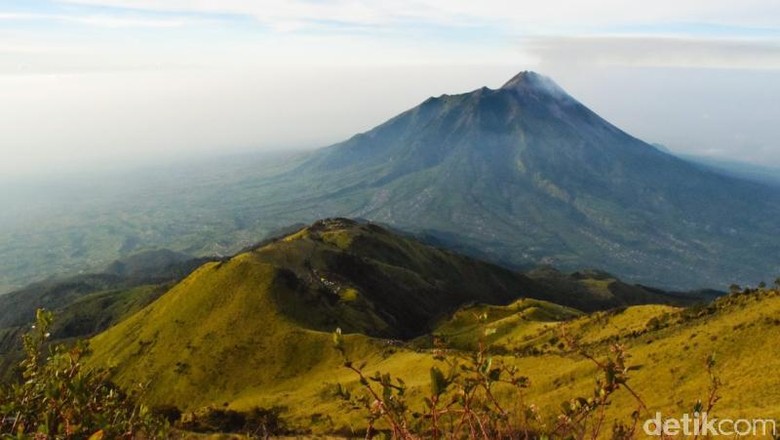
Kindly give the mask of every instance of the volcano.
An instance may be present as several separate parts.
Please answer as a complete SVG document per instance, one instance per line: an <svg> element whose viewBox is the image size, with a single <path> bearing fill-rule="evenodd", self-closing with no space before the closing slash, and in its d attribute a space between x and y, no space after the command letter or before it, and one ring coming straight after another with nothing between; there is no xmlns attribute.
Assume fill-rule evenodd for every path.
<svg viewBox="0 0 780 440"><path fill-rule="evenodd" d="M551 79L533 72L522 72L497 89L482 88L465 94L435 96L369 131L310 154L289 171L257 185L278 195L257 205L258 221L280 225L332 216L363 218L386 224L467 253L517 267L550 264L563 269L600 268L637 282L676 288L720 287L736 281L754 283L780 274L780 196L777 189L723 175L660 150L615 127L568 94Z"/></svg>

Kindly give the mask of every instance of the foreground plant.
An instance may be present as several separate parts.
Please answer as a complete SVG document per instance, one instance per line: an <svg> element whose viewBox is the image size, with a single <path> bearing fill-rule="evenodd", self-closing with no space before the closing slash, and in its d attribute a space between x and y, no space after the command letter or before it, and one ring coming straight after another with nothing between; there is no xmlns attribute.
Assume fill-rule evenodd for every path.
<svg viewBox="0 0 780 440"><path fill-rule="evenodd" d="M356 364L347 357L340 329L333 334L335 346L345 357L345 366L357 375L363 392L352 393L340 386L339 393L352 409L364 409L367 413L368 425L365 436L368 440L381 432L377 427L381 420L386 427L384 433L394 439L412 440L421 439L474 439L491 440L514 439L595 439L604 437L606 413L614 393L622 389L634 396L638 405L637 410L630 414L630 423L615 423L610 437L617 439L636 438L639 415L647 409L641 398L628 385L627 355L620 344L612 346L608 358L600 360L585 351L574 340L563 335L573 351L591 360L600 372L593 395L588 397L578 397L564 402L562 411L553 423L544 423L535 405L525 404L524 392L530 385L530 380L518 372L516 368L492 357L483 339L494 331L483 325L480 339L476 350L468 352L449 351L440 347L434 348L434 359L440 364L430 368L430 391L421 404L407 401L407 388L403 380L378 372L372 375L364 373L366 363ZM480 316L479 321L485 324L487 316ZM410 408L422 406L423 410L418 412ZM511 402L506 395L512 395Z"/></svg>
<svg viewBox="0 0 780 440"><path fill-rule="evenodd" d="M597 378L592 396L575 398L563 404L563 412L558 418L558 422L552 432L553 437L595 440L601 436L604 428L606 411L612 402L611 398L618 390L623 389L630 393L637 404L637 408L630 414L630 422L617 422L612 426L612 439L632 439L636 437L638 421L642 413L647 413L647 407L642 399L628 384L628 374L631 369L626 363L628 356L623 346L619 344L610 345L610 354L606 360L598 359L581 347L576 339L569 336L563 327L562 336L570 348L593 363L602 376Z"/></svg>
<svg viewBox="0 0 780 440"><path fill-rule="evenodd" d="M106 371L85 369L83 363L88 350L86 343L81 341L69 347L63 344L46 345L54 315L50 312L38 309L35 326L23 337L25 357L20 363L21 379L18 383L0 387L0 439L129 439L133 438L156 439L168 437L166 422L153 414L146 406L137 403L141 388L127 394L110 382Z"/></svg>
<svg viewBox="0 0 780 440"><path fill-rule="evenodd" d="M430 368L430 390L423 400L422 411L412 411L406 400L406 386L403 380L384 373L368 375L364 372L365 364L357 365L346 356L341 333L338 329L334 335L335 346L345 355L345 367L356 373L364 393L354 395L340 386L340 396L349 403L352 409L364 408L368 414L368 425L365 438L371 438L380 432L375 426L381 419L389 428L387 434L396 439L458 439L462 438L485 439L531 438L532 433L528 428L539 419L534 405L524 407L523 412L525 419L521 427L496 396L496 388L501 387L516 390L522 403L522 391L530 385L528 378L520 375L515 367L506 365L492 357L483 341L479 342L478 349L472 352L460 353L450 352L440 347L434 350L434 359L440 364Z"/></svg>

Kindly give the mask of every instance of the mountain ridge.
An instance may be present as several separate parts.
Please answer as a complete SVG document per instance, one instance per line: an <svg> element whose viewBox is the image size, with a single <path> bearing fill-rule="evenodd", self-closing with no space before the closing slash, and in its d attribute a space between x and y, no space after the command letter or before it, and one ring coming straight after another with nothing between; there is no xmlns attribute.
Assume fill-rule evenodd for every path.
<svg viewBox="0 0 780 440"><path fill-rule="evenodd" d="M153 301L205 264L221 265L242 255L253 255L254 259L271 264L294 285L302 288L302 295L326 300L317 313L334 318L339 312L327 311L340 294L330 291L343 282L353 296L363 290L370 292L366 298L376 297L369 308L359 308L360 313L370 312L383 329L394 325L405 330L401 333L384 334L377 328L361 328L368 335L401 337L417 335L427 321L464 303L475 301L499 304L515 300L520 295L553 301L587 311L645 303L691 304L721 294L717 292L671 292L644 286L628 284L603 271L583 271L570 274L543 267L524 274L426 243L411 235L363 220L334 218L321 220L309 225L297 225L282 229L273 237L246 248L229 258L194 259L166 250L143 252L109 264L104 271L32 284L22 289L0 297L0 329L20 331L33 320L37 307L56 311L61 321L52 333L59 338L84 337L105 329L129 313ZM425 313L402 323L396 318L382 324L382 316L420 307L427 303ZM350 329L350 323L333 321L318 327L321 331L334 324ZM0 344L0 352L9 350L9 344ZM601 287L588 286L591 281L601 282ZM410 295L403 302L398 291ZM287 310L293 314L301 314L292 307ZM439 299L425 298L433 292ZM303 304L302 309L309 310L311 305ZM304 294L306 284L312 288Z"/></svg>
<svg viewBox="0 0 780 440"><path fill-rule="evenodd" d="M337 351L330 349L331 332L339 327L348 338L353 352L378 360L404 345L423 343L458 311L482 305L506 317L522 312L531 322L543 322L582 316L581 311L558 304L581 305L597 310L676 299L688 305L690 298L624 284L602 272L585 272L568 276L541 272L528 276L429 246L369 223L336 218L321 220L229 258L205 263L153 302L90 340L94 355L90 364L111 368L120 384L147 382L155 384L147 395L153 403L173 404L189 410L216 402L237 402L246 396L269 396L288 381L325 374L341 365Z"/></svg>
<svg viewBox="0 0 780 440"><path fill-rule="evenodd" d="M156 301L89 341L94 355L87 361L90 367L108 367L122 386L148 382L144 399L153 405L174 405L186 412L219 407L239 411L284 406L283 418L294 426L320 435L348 431L363 415L345 411L338 392L357 392L359 379L343 367L344 359L332 345L332 329L341 328L350 359L366 363L368 371L389 372L405 381L415 401L427 392L431 367L441 344L457 353L468 353L484 340L495 360L516 366L534 381L527 397L551 418L573 394L592 392L593 366L563 343L560 332L574 335L594 356L603 356L617 340L631 352L631 382L652 410L681 411L707 386L703 360L716 349L726 366L721 414L735 414L747 408L778 413L767 398L777 394L766 375L746 385L753 392L743 397L742 368L756 368L742 350L750 344L761 349L753 355L772 366L778 361L771 353L773 339L755 337L780 325L772 313L780 307L778 292L766 289L748 290L689 308L655 304L613 308L588 314L547 301L525 297L526 290L512 300L497 304L475 300L450 309L440 302L442 297L395 294L390 299L414 308L404 297L421 301L433 298L444 314L428 314L430 324L398 341L399 332L385 332L384 324L401 325L405 318L389 307L386 316L368 304L355 304L363 299L376 301L397 289L371 291L360 279L363 267L346 268L327 255L336 252L356 255L350 262L381 260L395 277L402 273L397 265L407 263L407 268L428 267L420 285L430 282L449 292L448 282L432 283L436 278L450 272L467 281L460 260L446 260L442 266L435 261L448 255L426 246L414 244L375 225L358 223L343 219L325 219L223 261L206 263ZM598 271L586 271L570 275L591 288L614 284L609 274ZM610 408L617 411L634 410L633 401L617 396ZM336 303L358 305L331 320ZM502 277L503 270L487 277L474 275L471 280L492 283L491 278ZM500 298L492 287L484 298ZM410 273L398 282L409 285L413 277ZM545 276L549 268L542 268L532 279ZM514 402L514 393L498 396ZM387 234L392 237L393 248L388 250ZM308 292L304 285L319 286ZM610 292L602 289L593 296Z"/></svg>

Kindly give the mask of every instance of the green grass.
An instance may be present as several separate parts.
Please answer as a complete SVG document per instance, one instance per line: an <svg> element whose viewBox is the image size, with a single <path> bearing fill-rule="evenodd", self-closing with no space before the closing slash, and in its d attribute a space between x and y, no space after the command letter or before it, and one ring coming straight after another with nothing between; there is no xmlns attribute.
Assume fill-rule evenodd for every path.
<svg viewBox="0 0 780 440"><path fill-rule="evenodd" d="M776 293L757 300L746 299L744 303L729 307L712 316L678 323L667 328L634 337L629 336L637 328L627 317L649 319L670 312L663 309L640 307L611 315L585 316L569 322L531 328L519 326L517 332L536 336L535 343L540 347L565 326L570 333L582 337L589 351L604 357L609 344L616 337L625 345L630 355L629 364L636 369L630 373L630 384L646 402L651 413L657 410L671 416L691 411L697 399L706 399L709 379L705 367L706 358L714 352L718 361L716 371L723 381L722 398L714 410L717 417L780 417L780 392L775 385L775 372L780 366L776 353L780 326L773 319L780 311L780 296ZM279 383L275 390L267 392L247 391L231 404L237 409L247 409L257 405L282 404L290 408L287 416L296 423L322 432L334 427L351 426L356 428L364 426L360 414L349 414L328 391L330 384L341 383L351 389L358 389L354 375L343 369L319 370L296 380ZM523 398L528 403L536 403L546 417L554 417L563 402L577 396L589 396L597 370L591 362L565 350L548 349L544 354L533 356L495 356L499 360L516 365L521 373L531 379L532 385ZM429 369L434 363L431 353L401 350L387 357L363 356L369 363L365 370L388 372L404 379L409 386L408 399L418 405L412 410L422 410L422 398L428 391ZM608 415L610 421L617 417L625 421L636 407L633 398L625 392L618 392ZM505 334L493 343L510 345L517 334ZM328 423L311 424L312 416L330 415ZM587 332L600 324L610 329L592 337ZM502 399L511 404L519 397L499 390Z"/></svg>
<svg viewBox="0 0 780 440"><path fill-rule="evenodd" d="M165 402L189 409L215 402L230 401L233 397L250 389L272 390L280 383L324 367L333 368L338 364L338 355L329 349L329 334L302 329L279 314L270 291L275 290L277 295L295 295L285 285L274 267L261 261L252 254L245 254L224 264L210 263L201 268L152 305L92 340L91 345L95 352L92 363L117 369L117 381L127 385L141 378L152 382L148 397L152 402ZM355 336L356 344L368 344L368 339Z"/></svg>
<svg viewBox="0 0 780 440"><path fill-rule="evenodd" d="M449 319L445 321L434 330L433 335L445 341L449 346L461 349L476 349L479 340L504 347L505 343L524 338L548 327L552 323L569 320L582 315L582 312L548 302L530 299L523 299L506 306L482 305L469 306L458 311Z"/></svg>
<svg viewBox="0 0 780 440"><path fill-rule="evenodd" d="M344 230L337 230L333 231L328 231L322 234L322 239L326 242L334 245L341 249L347 249L351 246L352 242L353 236Z"/></svg>
<svg viewBox="0 0 780 440"><path fill-rule="evenodd" d="M564 400L591 393L597 368L563 344L564 331L597 357L606 356L611 343L623 344L631 356L631 386L642 395L650 410L679 415L707 393L706 357L715 352L724 385L717 415L779 417L780 391L774 385L774 372L780 365L775 349L780 339L780 294L770 291L724 297L711 305L685 308L662 305L639 305L586 314L548 301L525 298L490 306L499 288L508 294L539 293L539 280L578 288L577 294L594 289L613 291L617 281L604 274L534 275L535 283L518 275L404 238L373 226L337 219L319 222L291 235L224 261L205 264L157 300L90 341L94 352L89 365L112 368L117 382L126 387L147 383L146 399L153 404L173 404L187 411L211 405L239 410L285 406L282 416L290 425L322 434L364 428L364 415L347 411L336 395L339 384L355 392L359 387L355 375L343 367L341 354L332 347L331 330L343 328L349 358L367 363L365 370L388 372L405 380L413 410L422 410L422 398L429 391L430 367L435 364L432 339L444 340L453 355L471 350L484 337L498 362L514 364L533 384L522 399L537 404L546 417L553 418ZM608 417L626 417L634 408L631 397L624 393L617 395ZM443 317L442 311L470 296L485 295L482 302L455 309ZM510 405L520 397L500 388L495 392ZM86 303L99 304L101 294L85 297ZM144 296L141 290L128 297L127 305ZM410 336L407 343L389 340L404 333ZM566 291L559 286L555 298L566 298Z"/></svg>
<svg viewBox="0 0 780 440"><path fill-rule="evenodd" d="M364 286L358 291L342 273L320 271L338 244L317 241L317 228L223 262L204 265L155 302L90 341L95 352L89 364L112 368L120 385L149 384L145 397L152 403L174 404L187 411L213 404L243 411L256 407L286 406L283 418L294 426L321 433L364 428L363 415L346 411L335 392L338 383L352 390L359 388L353 373L342 367L342 357L333 347L325 316L335 317L347 323L357 320L354 326L379 325L366 298L377 299ZM705 397L708 380L704 366L706 357L715 352L724 384L716 415L778 417L780 395L771 372L780 368L776 351L780 335L780 295L775 291L723 298L710 306L689 309L659 305L644 305L588 314L541 300L521 299L504 306L476 304L460 309L451 316L434 320L432 333L458 351L471 349L489 328L487 340L499 361L513 364L533 382L523 399L538 405L545 416L553 418L563 400L591 393L596 367L563 345L562 332L577 338L586 349L598 357L606 355L610 343L623 343L631 356L630 383L652 410L676 415L691 408L696 399ZM422 399L429 387L429 368L435 363L426 337L402 345L352 332L345 337L350 358L367 362L366 372L386 371L407 381L409 399L422 410ZM387 238L367 242L361 228L348 249L364 246L363 255L383 256L385 262L415 256L405 269L383 263L404 273L414 267L449 258L406 243L387 249ZM290 277L300 255L307 255L319 275L345 286L329 306L313 293L303 273ZM608 417L626 417L634 408L630 395L618 393ZM496 392L510 404L519 398L500 389ZM350 288L360 293L345 301Z"/></svg>

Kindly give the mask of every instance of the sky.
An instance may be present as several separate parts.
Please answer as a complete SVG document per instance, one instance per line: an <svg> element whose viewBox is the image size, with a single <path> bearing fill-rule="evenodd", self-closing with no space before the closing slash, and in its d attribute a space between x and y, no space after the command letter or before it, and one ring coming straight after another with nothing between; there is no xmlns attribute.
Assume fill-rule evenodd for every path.
<svg viewBox="0 0 780 440"><path fill-rule="evenodd" d="M479 0L147 0L0 0L0 176L49 174L68 169L101 168L148 161L168 161L231 152L311 148L328 145L368 129L432 96L469 91L484 86L496 88L520 70L533 70L549 76L586 105L631 134L679 152L780 167L780 7L776 0L657 0L650 2L619 0Z"/></svg>

